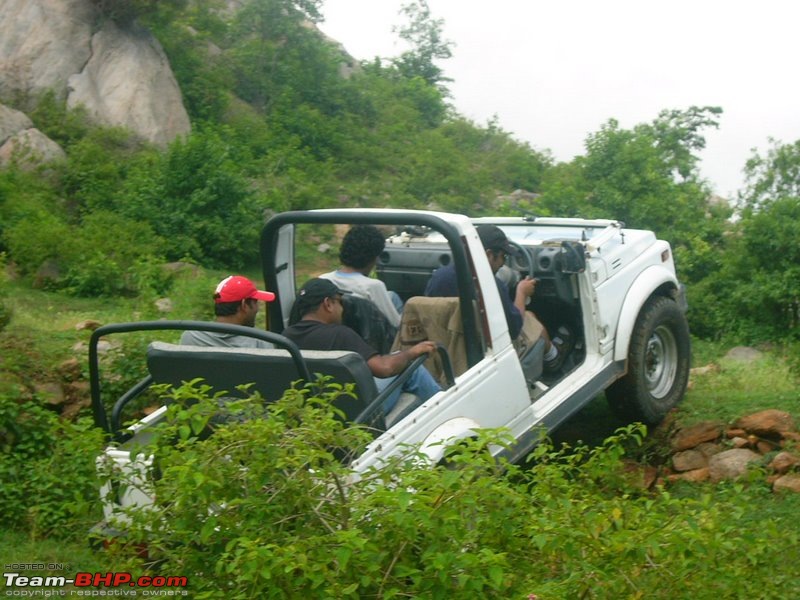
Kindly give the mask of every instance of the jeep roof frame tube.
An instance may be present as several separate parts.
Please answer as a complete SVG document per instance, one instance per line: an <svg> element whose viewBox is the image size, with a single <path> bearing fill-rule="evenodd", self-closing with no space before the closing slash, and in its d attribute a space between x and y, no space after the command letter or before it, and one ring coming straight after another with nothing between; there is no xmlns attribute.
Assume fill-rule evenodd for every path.
<svg viewBox="0 0 800 600"><path fill-rule="evenodd" d="M278 269L271 257L276 255L280 228L288 225L305 224L361 224L428 227L442 234L449 244L458 281L459 299L464 328L467 362L471 368L483 359L482 335L472 306L475 299L475 290L464 242L457 228L436 214L413 211L370 210L366 211L324 209L308 211L291 211L278 214L268 220L261 232L260 255L265 284L268 290L278 290ZM282 329L283 318L278 297L275 302L267 303L268 318L271 328Z"/></svg>

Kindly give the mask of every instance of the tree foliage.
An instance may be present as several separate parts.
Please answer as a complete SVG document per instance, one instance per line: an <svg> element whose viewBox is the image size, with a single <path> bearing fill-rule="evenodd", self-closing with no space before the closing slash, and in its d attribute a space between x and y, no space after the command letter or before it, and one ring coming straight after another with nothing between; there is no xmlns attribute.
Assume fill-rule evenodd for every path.
<svg viewBox="0 0 800 600"><path fill-rule="evenodd" d="M741 217L730 235L726 237L720 260L721 268L712 274L697 287L696 295L705 305L714 307L699 320L699 330L706 335L739 337L751 341L788 339L797 340L800 336L800 228L800 141L782 146L775 141L764 158L755 153L746 166L746 187L740 194Z"/></svg>
<svg viewBox="0 0 800 600"><path fill-rule="evenodd" d="M403 5L400 12L407 19L407 23L394 29L400 37L412 47L393 60L393 64L404 77L411 79L418 77L429 85L434 86L446 93L445 83L451 81L444 76L442 68L437 65L435 61L451 59L453 43L444 37L444 20L433 18L427 0L415 0Z"/></svg>
<svg viewBox="0 0 800 600"><path fill-rule="evenodd" d="M690 281L697 281L715 269L716 264L710 248L720 240L725 228L725 218L731 213L723 207L710 205L710 188L699 176L697 166L699 158L697 153L705 146L702 129L717 126L717 117L722 110L715 107L691 107L685 110L664 110L653 122L636 125L631 129L622 129L614 118L586 138L586 156L577 157L570 166L561 166L546 175L541 206L550 214L613 218L624 221L627 226L654 230L659 236L671 241L675 249L682 275Z"/></svg>
<svg viewBox="0 0 800 600"><path fill-rule="evenodd" d="M91 0L101 15L125 26L129 25L137 19L167 19L174 18L175 14L186 7L188 0Z"/></svg>

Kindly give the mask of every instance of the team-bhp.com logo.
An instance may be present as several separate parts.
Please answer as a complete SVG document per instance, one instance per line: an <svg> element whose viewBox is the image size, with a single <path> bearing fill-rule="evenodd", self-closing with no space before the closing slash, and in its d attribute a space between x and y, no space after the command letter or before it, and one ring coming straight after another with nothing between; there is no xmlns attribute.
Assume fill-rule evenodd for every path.
<svg viewBox="0 0 800 600"><path fill-rule="evenodd" d="M113 572L99 573L79 572L70 578L62 576L31 576L6 572L3 576L6 590L4 595L21 597L78 595L85 596L138 596L137 591L129 588L145 588L140 591L142 596L184 596L188 593L184 589L187 585L187 577L167 576L141 576L134 578L129 572ZM43 588L62 588L72 586L77 589L63 590L55 590ZM115 588L113 589L84 589L84 588Z"/></svg>

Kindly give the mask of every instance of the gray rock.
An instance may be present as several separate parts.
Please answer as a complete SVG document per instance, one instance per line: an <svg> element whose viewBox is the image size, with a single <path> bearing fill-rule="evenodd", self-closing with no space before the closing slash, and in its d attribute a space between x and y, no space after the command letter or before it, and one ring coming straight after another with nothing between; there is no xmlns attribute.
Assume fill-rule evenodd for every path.
<svg viewBox="0 0 800 600"><path fill-rule="evenodd" d="M13 162L22 168L28 170L33 169L39 165L65 159L66 155L61 147L37 129L31 128L18 132L7 139L0 147L0 165L5 166Z"/></svg>
<svg viewBox="0 0 800 600"><path fill-rule="evenodd" d="M178 136L190 133L190 122L182 101L180 91L165 54L157 40L147 31L141 28L121 30L111 22L106 22L102 29L93 36L91 57L81 72L69 78L68 107L84 106L92 117L102 124L125 126L143 138L158 145L164 146Z"/></svg>
<svg viewBox="0 0 800 600"><path fill-rule="evenodd" d="M761 460L760 455L748 449L737 448L722 452L713 456L709 460L709 471L711 481L716 482L729 479L735 479L745 475L751 463Z"/></svg>
<svg viewBox="0 0 800 600"><path fill-rule="evenodd" d="M91 28L96 16L93 4L87 0L1 0L0 5L0 97L7 98L19 95L35 97L48 90L54 90L59 98L65 98L67 81L70 76L80 71L89 59Z"/></svg>
<svg viewBox="0 0 800 600"><path fill-rule="evenodd" d="M167 313L173 311L173 304L170 298L160 298L155 301L155 305L158 311L163 313Z"/></svg>
<svg viewBox="0 0 800 600"><path fill-rule="evenodd" d="M744 346L737 346L728 351L724 358L734 361L749 363L760 359L763 357L763 353L753 348Z"/></svg>
<svg viewBox="0 0 800 600"><path fill-rule="evenodd" d="M23 113L1 104L0 105L0 144L2 144L12 136L22 131L32 128L34 123Z"/></svg>

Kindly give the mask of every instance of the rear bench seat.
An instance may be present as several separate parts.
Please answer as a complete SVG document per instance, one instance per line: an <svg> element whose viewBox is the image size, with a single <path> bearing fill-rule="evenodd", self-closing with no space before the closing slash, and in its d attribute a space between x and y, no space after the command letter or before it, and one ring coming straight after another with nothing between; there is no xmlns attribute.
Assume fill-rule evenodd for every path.
<svg viewBox="0 0 800 600"><path fill-rule="evenodd" d="M250 391L258 391L267 402L275 402L296 381L304 379L295 362L287 350L217 347L179 345L161 342L152 342L147 349L147 364L154 383L165 383L176 387L195 378L201 378L216 392L223 391L228 396L246 398L246 394L236 389L239 385L251 383ZM341 384L353 383L355 396L348 394L340 394L333 403L336 407L343 411L345 419L352 422L363 412L378 395L373 377L363 358L354 352L342 351L318 351L302 350L301 354L312 376L319 374L331 377L333 382ZM379 406L372 416L366 419L366 424L381 430L385 429L382 412Z"/></svg>

